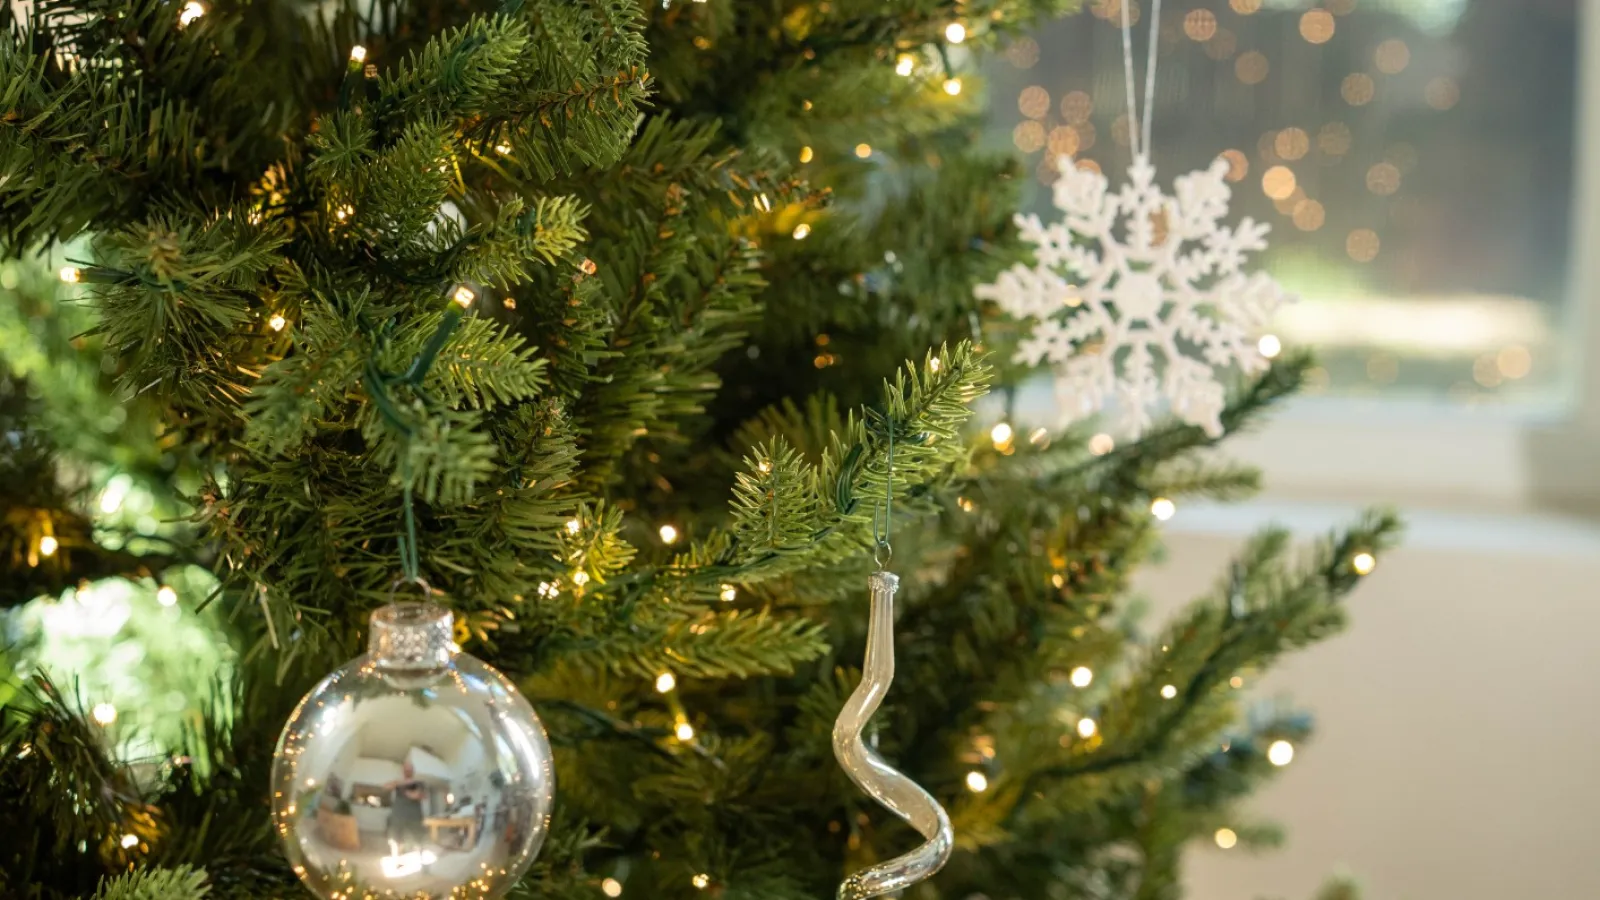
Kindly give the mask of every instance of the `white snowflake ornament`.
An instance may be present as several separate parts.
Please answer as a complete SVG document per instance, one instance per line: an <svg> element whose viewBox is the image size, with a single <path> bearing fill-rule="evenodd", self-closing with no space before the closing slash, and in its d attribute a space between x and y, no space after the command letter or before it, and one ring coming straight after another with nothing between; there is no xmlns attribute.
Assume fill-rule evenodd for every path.
<svg viewBox="0 0 1600 900"><path fill-rule="evenodd" d="M1165 400L1173 415L1220 436L1224 393L1216 371L1232 365L1251 373L1267 366L1253 339L1288 295L1265 273L1243 271L1247 253L1265 250L1269 226L1246 217L1233 229L1222 223L1232 193L1224 179L1230 164L1220 157L1207 169L1176 178L1172 197L1154 185L1154 169L1147 159L1136 156L1126 185L1113 195L1103 173L1077 167L1070 156L1061 156L1053 200L1063 219L1045 226L1036 215L1016 216L1022 238L1035 247L1033 266L1018 264L976 290L978 298L996 301L1008 314L1032 324L1015 358L1032 366L1048 361L1054 367L1056 393L1064 424L1091 416L1116 401L1118 430L1135 439L1151 424L1153 411Z"/></svg>

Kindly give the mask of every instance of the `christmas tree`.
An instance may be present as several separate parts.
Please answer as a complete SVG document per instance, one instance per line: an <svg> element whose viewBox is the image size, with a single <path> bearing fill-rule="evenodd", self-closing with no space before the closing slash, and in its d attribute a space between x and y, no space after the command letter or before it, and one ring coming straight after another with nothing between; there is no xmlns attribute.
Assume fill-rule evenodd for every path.
<svg viewBox="0 0 1600 900"><path fill-rule="evenodd" d="M923 840L848 781L829 746L833 721L860 677L874 549L901 575L897 680L875 722L878 750L949 809L956 851L917 897L1175 897L1183 847L1220 829L1265 844L1273 830L1238 820L1237 803L1276 769L1268 747L1308 736L1298 711L1248 715L1238 681L1340 628L1346 596L1396 536L1395 520L1376 513L1301 553L1271 530L1225 562L1217 590L1154 631L1138 623L1127 580L1157 547L1159 514L1184 497L1241 498L1259 477L1210 451L1299 387L1309 361L1291 353L1230 393L1218 435L1172 420L1131 441L1022 423L1008 403L1028 372L1010 367L1018 329L973 292L1027 253L1014 228L1016 163L980 148L971 56L1070 4L1061 0L512 1L484 3L47 0L9 8L0 53L0 235L6 247L0 315L0 604L73 606L92 624L95 584L128 584L150 598L132 615L210 629L200 709L131 743L91 688L27 668L0 693L0 894L11 898L304 897L269 815L269 774L280 729L303 693L362 649L369 613L420 579L456 614L458 644L510 676L539 712L555 747L558 799L548 841L513 897L829 898L844 876ZM177 643L178 626L155 625L147 644Z"/></svg>

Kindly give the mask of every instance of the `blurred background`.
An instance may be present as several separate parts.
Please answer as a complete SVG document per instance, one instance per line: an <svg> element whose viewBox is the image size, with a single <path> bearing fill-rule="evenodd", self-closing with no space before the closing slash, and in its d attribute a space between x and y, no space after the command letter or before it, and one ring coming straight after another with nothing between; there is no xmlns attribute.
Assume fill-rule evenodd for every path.
<svg viewBox="0 0 1600 900"><path fill-rule="evenodd" d="M1312 346L1321 360L1310 391L1265 429L1226 448L1265 468L1267 494L1243 506L1181 506L1169 522L1165 563L1140 572L1140 586L1158 615L1210 588L1218 565L1255 528L1275 520L1311 537L1370 502L1396 503L1409 521L1408 540L1355 595L1352 631L1243 688L1266 700L1288 693L1317 713L1318 737L1251 806L1287 829L1284 848L1252 857L1226 839L1190 857L1189 897L1209 899L1307 897L1330 872L1353 873L1372 898L1600 897L1600 865L1587 840L1600 789L1589 760L1600 733L1592 637L1600 628L1594 585L1600 584L1600 395L1595 248L1600 247L1600 114L1600 4L1579 0L1165 0L1160 13L1152 154L1160 183L1226 155L1235 214L1272 224L1264 267L1300 299L1279 314L1273 333L1286 346ZM989 67L990 141L1021 155L1030 178L1028 206L1047 220L1060 153L1121 181L1129 162L1120 27L1126 1L1141 60L1152 0L1088 0L1083 11L1018 40ZM1046 388L1027 407L1050 403Z"/></svg>

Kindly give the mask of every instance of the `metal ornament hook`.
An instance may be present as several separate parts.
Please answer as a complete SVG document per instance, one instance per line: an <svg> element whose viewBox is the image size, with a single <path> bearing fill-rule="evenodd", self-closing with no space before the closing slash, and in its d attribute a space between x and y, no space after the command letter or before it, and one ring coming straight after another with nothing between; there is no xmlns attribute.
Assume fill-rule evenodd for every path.
<svg viewBox="0 0 1600 900"><path fill-rule="evenodd" d="M892 559L892 546L890 542L894 464L894 424L892 418L886 418L888 446L887 451L887 463L884 486L884 496L875 506L873 516L874 560L880 572L884 570Z"/></svg>

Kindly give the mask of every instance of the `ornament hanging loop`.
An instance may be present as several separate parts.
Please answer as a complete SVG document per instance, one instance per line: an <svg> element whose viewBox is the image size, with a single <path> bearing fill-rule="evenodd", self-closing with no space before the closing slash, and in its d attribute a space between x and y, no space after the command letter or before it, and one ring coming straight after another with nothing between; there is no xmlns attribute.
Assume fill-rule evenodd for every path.
<svg viewBox="0 0 1600 900"><path fill-rule="evenodd" d="M887 436L887 459L883 499L875 506L873 516L874 560L880 572L884 571L892 558L892 546L890 542L894 464L894 421L886 416Z"/></svg>

